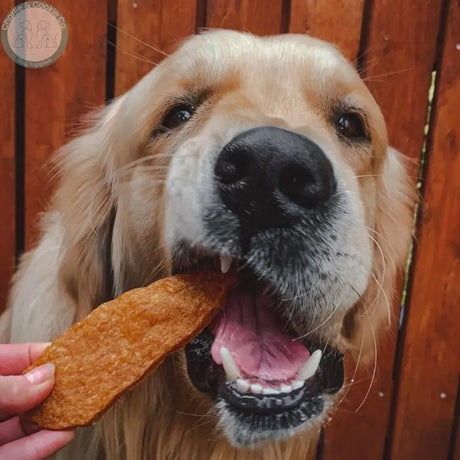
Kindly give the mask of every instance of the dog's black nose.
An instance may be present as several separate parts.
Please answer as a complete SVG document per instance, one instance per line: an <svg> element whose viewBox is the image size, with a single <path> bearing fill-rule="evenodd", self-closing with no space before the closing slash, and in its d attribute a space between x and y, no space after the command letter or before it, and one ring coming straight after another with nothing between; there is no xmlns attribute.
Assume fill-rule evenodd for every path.
<svg viewBox="0 0 460 460"><path fill-rule="evenodd" d="M300 220L307 210L312 210L327 202L337 189L332 165L318 145L302 135L275 127L258 127L239 134L226 145L220 153L215 166L215 173L221 198L226 207L238 216L242 227L251 231L255 231L273 227L283 227L292 225Z"/></svg>

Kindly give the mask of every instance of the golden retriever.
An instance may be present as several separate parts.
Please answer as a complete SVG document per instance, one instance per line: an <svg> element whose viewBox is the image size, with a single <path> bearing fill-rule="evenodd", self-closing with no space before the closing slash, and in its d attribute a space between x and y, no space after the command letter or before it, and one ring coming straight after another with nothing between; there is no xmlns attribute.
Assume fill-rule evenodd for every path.
<svg viewBox="0 0 460 460"><path fill-rule="evenodd" d="M303 34L262 37L230 31L215 31L192 37L125 94L117 98L97 115L87 130L63 148L56 158L61 181L42 223L42 236L36 248L24 255L13 285L10 305L0 322L0 337L12 341L48 341L109 298L167 275L211 266L221 270L238 270L239 286L228 297L223 314L183 350L166 360L159 370L132 390L93 427L81 430L73 444L60 453L64 458L177 459L304 459L313 454L320 424L331 412L343 385L342 352L349 350L363 361L374 353L375 340L391 319L390 307L397 270L403 266L410 240L414 189L399 153L389 148L384 120L377 104L352 65L331 45Z"/></svg>

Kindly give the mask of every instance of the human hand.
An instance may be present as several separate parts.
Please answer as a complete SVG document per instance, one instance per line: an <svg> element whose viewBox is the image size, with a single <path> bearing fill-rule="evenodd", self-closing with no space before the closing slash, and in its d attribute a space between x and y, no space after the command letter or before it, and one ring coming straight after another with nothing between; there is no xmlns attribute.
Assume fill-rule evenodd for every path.
<svg viewBox="0 0 460 460"><path fill-rule="evenodd" d="M45 343L28 343L24 344L0 344L0 459L36 460L45 458L60 449L73 439L74 431L53 431L42 429L33 423L25 421L20 418L21 414L39 404L52 390L54 383L54 366L50 363L36 368L24 375L20 374L37 359L49 344Z"/></svg>

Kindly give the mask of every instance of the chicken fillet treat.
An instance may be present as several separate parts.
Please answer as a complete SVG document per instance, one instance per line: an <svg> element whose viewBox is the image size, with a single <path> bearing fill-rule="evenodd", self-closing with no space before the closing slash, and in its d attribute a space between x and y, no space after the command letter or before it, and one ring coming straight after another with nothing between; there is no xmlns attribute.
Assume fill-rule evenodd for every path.
<svg viewBox="0 0 460 460"><path fill-rule="evenodd" d="M55 385L52 392L42 404L28 413L26 417L44 428L57 430L89 425L102 415L121 394L159 366L166 356L184 346L208 324L224 303L226 294L235 281L232 276L215 273L199 273L188 275L179 275L159 280L147 287L134 289L98 307L87 317L59 336L27 371L48 362L55 364Z"/></svg>

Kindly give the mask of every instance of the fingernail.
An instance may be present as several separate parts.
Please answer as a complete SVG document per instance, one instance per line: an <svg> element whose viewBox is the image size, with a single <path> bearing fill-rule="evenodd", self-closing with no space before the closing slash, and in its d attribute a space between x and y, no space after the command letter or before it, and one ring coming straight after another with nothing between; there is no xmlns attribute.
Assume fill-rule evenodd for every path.
<svg viewBox="0 0 460 460"><path fill-rule="evenodd" d="M37 385L45 382L52 379L54 374L55 366L51 363L47 363L32 370L24 376L32 383Z"/></svg>

